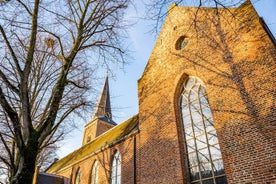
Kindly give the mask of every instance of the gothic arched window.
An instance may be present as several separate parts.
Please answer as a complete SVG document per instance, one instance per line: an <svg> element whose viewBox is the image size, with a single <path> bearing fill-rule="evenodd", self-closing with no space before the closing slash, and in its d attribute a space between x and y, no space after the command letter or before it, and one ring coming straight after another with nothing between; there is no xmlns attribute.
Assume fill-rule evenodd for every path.
<svg viewBox="0 0 276 184"><path fill-rule="evenodd" d="M76 174L75 183L76 184L81 184L81 172L80 168L79 168Z"/></svg>
<svg viewBox="0 0 276 184"><path fill-rule="evenodd" d="M114 156L112 163L111 178L111 184L121 184L121 154L117 151Z"/></svg>
<svg viewBox="0 0 276 184"><path fill-rule="evenodd" d="M192 184L227 184L220 148L218 142L217 134L215 129L211 110L209 104L205 88L202 81L195 77L188 77L184 83L183 89L181 95L181 103L182 119L184 130L188 162L189 164L190 180Z"/></svg>
<svg viewBox="0 0 276 184"><path fill-rule="evenodd" d="M91 175L91 184L97 184L98 182L98 161L95 161L92 168Z"/></svg>

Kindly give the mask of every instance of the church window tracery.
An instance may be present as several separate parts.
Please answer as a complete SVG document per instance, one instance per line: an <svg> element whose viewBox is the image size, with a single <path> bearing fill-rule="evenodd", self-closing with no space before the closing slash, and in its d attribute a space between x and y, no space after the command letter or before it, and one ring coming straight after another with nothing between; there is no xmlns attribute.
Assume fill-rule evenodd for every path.
<svg viewBox="0 0 276 184"><path fill-rule="evenodd" d="M184 83L184 85L181 96L181 103L182 119L184 130L188 162L189 164L190 180L192 184L225 184L227 183L220 149L212 115L207 96L206 90L201 80L195 77L188 77Z"/></svg>
<svg viewBox="0 0 276 184"><path fill-rule="evenodd" d="M118 150L117 152L116 150L116 152L113 159L112 164L111 179L111 184L121 184L121 155Z"/></svg>
<svg viewBox="0 0 276 184"><path fill-rule="evenodd" d="M81 174L82 176L81 172L80 168L79 168L76 174L75 183L76 184L81 184Z"/></svg>
<svg viewBox="0 0 276 184"><path fill-rule="evenodd" d="M95 161L92 168L91 175L91 184L97 184L98 182L98 167L99 169L98 165L98 161Z"/></svg>

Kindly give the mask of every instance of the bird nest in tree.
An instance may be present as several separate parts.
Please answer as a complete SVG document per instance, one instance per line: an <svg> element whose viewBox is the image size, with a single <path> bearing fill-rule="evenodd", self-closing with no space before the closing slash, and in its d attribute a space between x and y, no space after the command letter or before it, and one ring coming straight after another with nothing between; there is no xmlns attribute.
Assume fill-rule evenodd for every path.
<svg viewBox="0 0 276 184"><path fill-rule="evenodd" d="M45 39L45 43L47 47L52 48L54 47L55 41L55 40L49 37Z"/></svg>

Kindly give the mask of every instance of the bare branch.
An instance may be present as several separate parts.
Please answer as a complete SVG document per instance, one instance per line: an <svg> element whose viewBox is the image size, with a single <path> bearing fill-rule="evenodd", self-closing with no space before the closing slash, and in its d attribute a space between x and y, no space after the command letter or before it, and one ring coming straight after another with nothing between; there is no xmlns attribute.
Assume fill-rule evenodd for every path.
<svg viewBox="0 0 276 184"><path fill-rule="evenodd" d="M0 70L0 76L5 84L8 85L6 86L15 92L15 93L19 94L19 89L10 83L10 82L7 78L5 74Z"/></svg>
<svg viewBox="0 0 276 184"><path fill-rule="evenodd" d="M0 31L7 46L16 65L17 69L19 74L22 75L22 71L20 67L19 62L15 54L14 50L13 50L9 41L2 26L0 24Z"/></svg>
<svg viewBox="0 0 276 184"><path fill-rule="evenodd" d="M82 86L73 81L69 80L66 81L71 84L72 84L78 88L83 89L88 89L88 87L86 86Z"/></svg>
<svg viewBox="0 0 276 184"><path fill-rule="evenodd" d="M10 105L6 99L4 95L1 86L0 88L0 103L2 107L8 115L12 122L14 131L15 131L16 135L16 141L19 147L23 148L24 144L23 143L23 139L21 131L20 123L19 122L19 118L17 112L12 109Z"/></svg>
<svg viewBox="0 0 276 184"><path fill-rule="evenodd" d="M32 14L28 7L20 0L17 0L25 9L27 13L31 16L32 16Z"/></svg>
<svg viewBox="0 0 276 184"><path fill-rule="evenodd" d="M8 155L9 155L10 161L9 163L12 168L16 167L14 165L14 158L12 153L8 145L7 144L6 140L4 138L0 132L0 138L4 146L6 151L7 151Z"/></svg>

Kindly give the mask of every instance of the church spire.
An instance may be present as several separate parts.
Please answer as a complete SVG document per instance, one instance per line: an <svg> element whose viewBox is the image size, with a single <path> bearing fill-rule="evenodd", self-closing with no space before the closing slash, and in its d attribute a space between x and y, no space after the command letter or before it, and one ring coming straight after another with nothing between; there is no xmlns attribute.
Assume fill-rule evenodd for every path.
<svg viewBox="0 0 276 184"><path fill-rule="evenodd" d="M107 74L105 81L102 91L99 97L98 103L95 110L93 117L92 115L92 120L96 118L102 117L106 117L110 119L112 118L111 109L110 100L109 85L108 76Z"/></svg>
<svg viewBox="0 0 276 184"><path fill-rule="evenodd" d="M85 129L83 139L83 145L88 143L105 132L117 125L112 119L111 108L110 100L109 85L108 76L107 74L103 88L98 100L98 103L93 114L92 119L89 123L85 125Z"/></svg>

